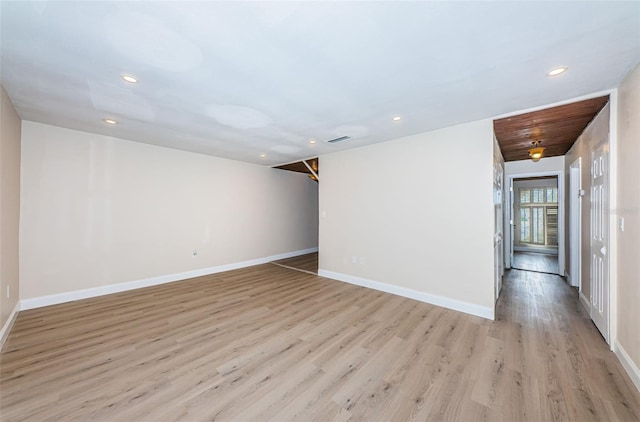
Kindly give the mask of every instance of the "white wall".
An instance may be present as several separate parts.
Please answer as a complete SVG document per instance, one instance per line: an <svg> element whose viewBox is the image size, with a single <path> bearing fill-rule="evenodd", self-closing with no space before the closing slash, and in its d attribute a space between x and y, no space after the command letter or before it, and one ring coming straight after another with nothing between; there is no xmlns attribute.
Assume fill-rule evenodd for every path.
<svg viewBox="0 0 640 422"><path fill-rule="evenodd" d="M565 168L565 156L553 157L543 158L537 162L530 160L510 161L505 164L505 172L507 176L517 174L528 174L539 173L556 172L558 171L563 172Z"/></svg>
<svg viewBox="0 0 640 422"><path fill-rule="evenodd" d="M494 310L493 226L486 223L495 219L492 195L493 131L491 120L483 120L327 155L321 156L320 207L320 268L323 275L405 295L467 312L492 318Z"/></svg>
<svg viewBox="0 0 640 422"><path fill-rule="evenodd" d="M545 178L543 179L534 179L530 180L516 179L514 181L514 188L537 187L557 187L557 178Z"/></svg>
<svg viewBox="0 0 640 422"><path fill-rule="evenodd" d="M617 200L618 208L612 212L619 218L624 218L624 231L618 231L617 240L618 261L617 266L618 287L617 296L617 349L621 348L625 351L626 367L640 390L640 229L640 66L637 66L627 77L618 89L618 183Z"/></svg>
<svg viewBox="0 0 640 422"><path fill-rule="evenodd" d="M4 89L0 85L0 252L0 331L0 345L2 339L3 327L8 326L10 318L19 298L19 255L18 257L20 198L20 151L21 121ZM9 297L7 297L7 288L9 288Z"/></svg>
<svg viewBox="0 0 640 422"><path fill-rule="evenodd" d="M317 184L303 175L230 160L154 146L31 122L22 122L22 200L20 242L21 299L25 299L86 289L229 264L317 246ZM191 257L194 249L198 251L197 257Z"/></svg>

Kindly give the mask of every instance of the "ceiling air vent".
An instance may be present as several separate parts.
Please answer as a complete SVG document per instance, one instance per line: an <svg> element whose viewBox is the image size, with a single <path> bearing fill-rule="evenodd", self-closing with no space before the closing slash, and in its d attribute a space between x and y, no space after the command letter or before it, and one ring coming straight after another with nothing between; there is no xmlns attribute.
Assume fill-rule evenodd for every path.
<svg viewBox="0 0 640 422"><path fill-rule="evenodd" d="M337 138L336 138L326 141L329 143L336 143L344 141L350 139L350 137L348 136L342 136Z"/></svg>

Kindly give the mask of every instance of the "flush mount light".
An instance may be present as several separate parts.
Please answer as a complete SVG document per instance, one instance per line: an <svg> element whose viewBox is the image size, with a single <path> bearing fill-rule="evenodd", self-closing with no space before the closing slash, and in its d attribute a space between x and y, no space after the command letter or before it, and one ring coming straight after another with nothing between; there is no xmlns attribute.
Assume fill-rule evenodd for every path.
<svg viewBox="0 0 640 422"><path fill-rule="evenodd" d="M529 150L529 155L533 162L538 162L543 156L545 148L538 145L542 142L540 141L533 141L532 143L533 147Z"/></svg>
<svg viewBox="0 0 640 422"><path fill-rule="evenodd" d="M391 119L394 121L399 121L401 120L401 116L395 116Z"/></svg>
<svg viewBox="0 0 640 422"><path fill-rule="evenodd" d="M561 74L567 71L568 68L566 66L562 66L553 69L547 73L547 76L556 76Z"/></svg>
<svg viewBox="0 0 640 422"><path fill-rule="evenodd" d="M136 83L138 82L137 78L133 77L133 76L126 74L124 74L120 77L125 81L131 83Z"/></svg>
<svg viewBox="0 0 640 422"><path fill-rule="evenodd" d="M102 120L105 124L112 125L116 125L117 123L117 121L113 119L106 118Z"/></svg>
<svg viewBox="0 0 640 422"><path fill-rule="evenodd" d="M263 159L267 158L266 157L266 154L260 154L260 158Z"/></svg>
<svg viewBox="0 0 640 422"><path fill-rule="evenodd" d="M310 139L309 142L309 144L316 144L317 141L314 139Z"/></svg>

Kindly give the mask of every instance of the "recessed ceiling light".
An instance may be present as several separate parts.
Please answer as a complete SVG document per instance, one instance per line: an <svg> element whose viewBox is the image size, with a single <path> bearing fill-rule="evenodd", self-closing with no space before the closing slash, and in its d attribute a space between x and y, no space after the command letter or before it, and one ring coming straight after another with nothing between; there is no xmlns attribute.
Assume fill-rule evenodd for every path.
<svg viewBox="0 0 640 422"><path fill-rule="evenodd" d="M399 121L401 120L401 116L395 116L391 119L394 121Z"/></svg>
<svg viewBox="0 0 640 422"><path fill-rule="evenodd" d="M117 121L113 119L112 119L107 118L103 119L103 122L109 125L116 125L117 123Z"/></svg>
<svg viewBox="0 0 640 422"><path fill-rule="evenodd" d="M566 66L562 66L553 69L547 73L547 76L556 76L561 74L567 71L568 68Z"/></svg>
<svg viewBox="0 0 640 422"><path fill-rule="evenodd" d="M123 74L122 76L121 74L122 79L127 82L132 83L136 83L139 81L134 77L132 76L127 74Z"/></svg>
<svg viewBox="0 0 640 422"><path fill-rule="evenodd" d="M309 144L316 144L317 141L314 139L310 139L309 142Z"/></svg>
<svg viewBox="0 0 640 422"><path fill-rule="evenodd" d="M265 159L266 158L266 154L260 154L260 158Z"/></svg>

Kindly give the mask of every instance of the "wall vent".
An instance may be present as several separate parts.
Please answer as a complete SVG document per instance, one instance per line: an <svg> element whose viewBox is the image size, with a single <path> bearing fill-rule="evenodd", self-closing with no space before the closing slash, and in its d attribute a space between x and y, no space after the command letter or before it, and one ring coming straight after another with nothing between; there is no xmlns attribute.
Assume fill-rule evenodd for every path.
<svg viewBox="0 0 640 422"><path fill-rule="evenodd" d="M350 139L350 137L348 136L342 136L337 138L336 138L326 141L329 143L336 143L344 141Z"/></svg>

